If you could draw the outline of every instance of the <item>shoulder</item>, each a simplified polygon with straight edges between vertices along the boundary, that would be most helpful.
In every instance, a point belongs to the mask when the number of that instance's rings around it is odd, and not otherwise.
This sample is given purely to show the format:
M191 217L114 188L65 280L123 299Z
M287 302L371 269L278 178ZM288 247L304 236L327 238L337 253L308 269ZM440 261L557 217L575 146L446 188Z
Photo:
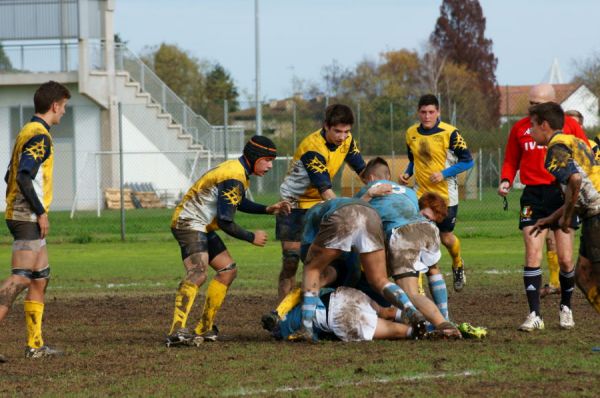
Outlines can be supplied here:
M408 134L414 134L418 132L419 123L415 123L408 128L406 132Z
M458 132L458 129L454 126L448 123L442 122L441 121L438 125L439 128L445 132L450 134L454 132Z

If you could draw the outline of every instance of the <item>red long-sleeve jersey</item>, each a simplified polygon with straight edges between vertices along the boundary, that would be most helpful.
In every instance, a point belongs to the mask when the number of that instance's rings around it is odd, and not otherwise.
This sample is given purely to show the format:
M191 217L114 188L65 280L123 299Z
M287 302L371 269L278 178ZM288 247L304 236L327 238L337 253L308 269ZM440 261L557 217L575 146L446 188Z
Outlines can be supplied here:
M504 161L501 172L501 180L507 180L512 186L517 170L520 170L520 182L526 185L548 185L554 182L554 177L544 169L544 164L547 148L536 144L530 134L531 123L529 117L525 117L514 124L510 132L506 148ZM562 133L574 135L589 144L589 142L584 132L576 120L569 116L565 116L565 121Z

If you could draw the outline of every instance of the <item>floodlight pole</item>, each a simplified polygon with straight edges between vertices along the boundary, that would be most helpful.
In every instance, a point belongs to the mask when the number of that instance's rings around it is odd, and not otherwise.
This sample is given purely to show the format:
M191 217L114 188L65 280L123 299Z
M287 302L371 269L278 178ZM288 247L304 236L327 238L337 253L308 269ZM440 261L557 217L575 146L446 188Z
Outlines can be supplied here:
M259 0L255 0L255 74L256 72L255 79L256 123L256 134L260 136L262 135L262 114L260 78L260 57L259 34ZM263 186L262 179L258 178L257 185L258 192L263 192Z

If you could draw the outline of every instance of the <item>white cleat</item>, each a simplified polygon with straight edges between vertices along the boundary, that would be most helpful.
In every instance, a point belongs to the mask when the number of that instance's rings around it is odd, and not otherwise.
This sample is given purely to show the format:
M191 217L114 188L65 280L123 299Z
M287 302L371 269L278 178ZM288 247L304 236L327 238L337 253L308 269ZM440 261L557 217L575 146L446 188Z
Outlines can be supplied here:
M570 308L564 305L561 305L561 309L559 313L560 325L561 329L572 329L575 325L572 312Z
M535 330L542 330L545 328L543 319L534 312L531 312L528 316L525 321L518 329L518 330L526 332L531 332Z

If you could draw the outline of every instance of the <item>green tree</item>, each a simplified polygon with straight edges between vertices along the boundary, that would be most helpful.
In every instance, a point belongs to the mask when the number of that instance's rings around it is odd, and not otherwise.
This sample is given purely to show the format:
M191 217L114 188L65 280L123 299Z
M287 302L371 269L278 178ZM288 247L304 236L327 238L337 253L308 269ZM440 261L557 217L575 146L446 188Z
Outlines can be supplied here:
M224 100L228 100L228 108L229 112L236 112L239 108L239 104L238 100L239 94L231 75L217 62L206 75L205 84L205 92L207 105L205 111L206 116L210 123L219 124L223 124L223 118Z
M9 72L14 70L14 69L10 60L6 54L3 47L1 43L0 44L0 71L5 72Z
M595 53L588 58L581 61L576 62L576 71L574 79L574 83L581 83L586 85L595 95L600 96L600 53Z

